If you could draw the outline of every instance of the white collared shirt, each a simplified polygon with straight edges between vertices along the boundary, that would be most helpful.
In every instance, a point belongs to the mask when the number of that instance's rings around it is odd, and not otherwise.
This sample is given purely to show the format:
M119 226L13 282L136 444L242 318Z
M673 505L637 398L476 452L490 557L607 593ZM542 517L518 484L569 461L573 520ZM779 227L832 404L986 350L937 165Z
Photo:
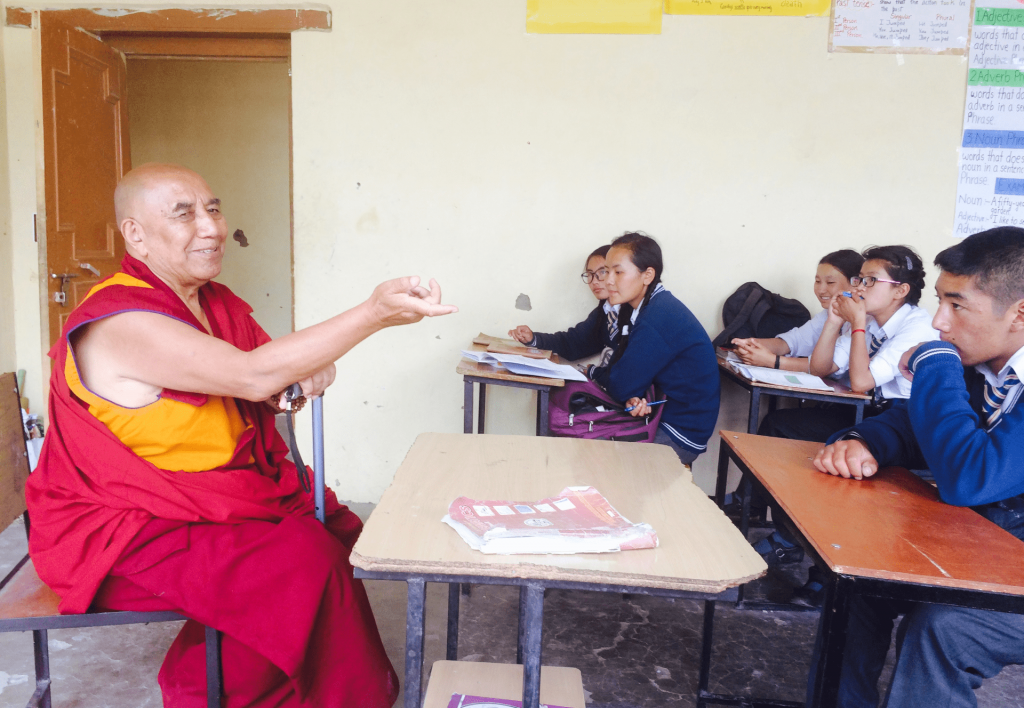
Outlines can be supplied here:
M813 352L814 347L820 337L829 314L827 307L813 317L805 324L778 335L788 346L790 351L786 356L793 357L810 357Z
M611 305L606 298L606 300L602 301L603 310L606 315L614 311L617 315L620 309L620 305Z
M924 342L939 339L939 332L931 327L932 316L923 308L905 303L881 328L872 316L867 316L865 343L869 348L872 335L880 339L883 334L888 337L870 360L869 369L884 399L910 398L911 384L900 372L898 367L901 356L910 348ZM834 351L834 363L839 369L832 375L837 378L848 374L852 339L851 326L847 321L843 326Z
M976 370L983 375L987 383L996 388L1000 387L1004 384L1006 376L1012 371L1016 374L1019 379L1024 383L1024 346L1013 355L1010 358L998 374L994 374L986 362L975 366Z

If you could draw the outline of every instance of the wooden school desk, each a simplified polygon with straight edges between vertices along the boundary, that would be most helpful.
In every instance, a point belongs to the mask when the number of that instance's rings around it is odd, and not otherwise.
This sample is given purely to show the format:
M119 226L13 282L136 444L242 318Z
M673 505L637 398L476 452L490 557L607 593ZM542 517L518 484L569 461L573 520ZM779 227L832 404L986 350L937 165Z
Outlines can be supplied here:
M753 381L744 377L732 369L720 356L718 362L720 373L723 377L750 392L750 404L748 414L747 433L756 434L758 428L761 396L771 397L793 398L856 406L855 423L861 423L865 405L871 401L871 395L854 392L842 384L831 380L827 382L836 389L832 392L812 390L803 388L789 387Z
M418 707L422 672L425 582L449 583L447 659L457 659L459 582L520 586L519 659L523 667L524 708L536 708L538 700L544 589L552 588L646 594L713 601L734 599L736 585L764 574L767 567L733 525L692 480L691 474L668 447L659 445L544 437L423 433L419 436L369 519L350 557L358 578L404 580L408 583L405 708ZM440 522L452 501L461 496L484 500L531 501L557 495L565 486L590 485L601 491L628 520L652 524L660 539L659 548L616 553L565 555L488 555L472 550L451 528ZM710 624L706 623L702 662L710 661ZM707 670L702 666L702 685L706 686Z
M456 373L461 374L464 380L464 433L473 434L474 384L479 384L479 405L477 431L481 434L485 433L486 388L488 384L533 390L538 392L537 407L536 436L547 436L549 432L548 400L551 387L564 387L565 381L561 379L516 375L505 369L482 363L463 357L457 366ZM471 343L470 349L474 351L486 351L487 346ZM565 363L554 353L551 359L556 363Z
M815 706L830 708L836 705L849 608L853 597L863 596L937 603L1024 615L1024 564L1019 563L1024 547L1021 541L968 508L951 506L939 501L936 489L905 469L886 468L863 482L838 478L816 471L811 463L821 444L721 431L720 455L725 465L731 458L744 473L754 475L789 516L805 549L827 576L819 669L814 688Z

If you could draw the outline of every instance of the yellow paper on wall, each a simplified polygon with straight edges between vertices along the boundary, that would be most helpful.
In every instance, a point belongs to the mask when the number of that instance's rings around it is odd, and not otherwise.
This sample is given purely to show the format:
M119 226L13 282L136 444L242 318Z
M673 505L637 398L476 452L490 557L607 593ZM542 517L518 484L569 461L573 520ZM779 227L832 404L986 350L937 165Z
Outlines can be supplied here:
M664 5L666 14L697 15L748 15L779 16L829 16L832 0L665 0Z
M661 34L663 0L527 0L527 15L526 28L529 33L575 34L580 33L615 34Z

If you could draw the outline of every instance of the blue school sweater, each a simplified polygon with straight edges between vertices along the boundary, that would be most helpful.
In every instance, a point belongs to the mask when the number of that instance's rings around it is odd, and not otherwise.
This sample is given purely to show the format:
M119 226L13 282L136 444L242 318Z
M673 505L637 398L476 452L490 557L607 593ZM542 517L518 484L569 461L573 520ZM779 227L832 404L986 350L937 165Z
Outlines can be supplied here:
M981 417L984 376L973 368L963 369L958 351L948 343L935 341L922 344L908 363L914 376L910 399L898 401L888 410L834 436L830 440L857 438L865 442L880 465L930 470L935 479L940 497L948 504L970 507L1024 541L1024 405L1020 404L1021 390L1009 394L1003 404L1000 420L987 431Z
M614 399L624 402L635 396L643 397L652 383L668 402L664 404L661 426L678 445L699 454L705 451L718 417L720 394L719 374L715 352L707 333L687 307L667 290L659 290L640 310L630 332L628 345L622 357L610 366L592 368L592 378L604 387Z
M561 357L573 361L585 358L602 352L605 347L614 347L615 341L609 335L607 325L607 316L603 308L604 300L588 315L585 320L563 332L551 333L535 333L535 347L552 350Z

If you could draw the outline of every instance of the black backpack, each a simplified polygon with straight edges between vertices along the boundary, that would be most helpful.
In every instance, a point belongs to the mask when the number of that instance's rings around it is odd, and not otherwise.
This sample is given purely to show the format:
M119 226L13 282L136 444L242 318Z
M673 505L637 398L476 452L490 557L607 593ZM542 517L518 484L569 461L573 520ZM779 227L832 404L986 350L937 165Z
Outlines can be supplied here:
M733 338L771 338L791 329L802 325L810 320L810 313L804 305L795 299L787 298L767 290L755 282L746 282L727 298L723 307L723 317L724 329L713 341L714 347L728 346Z

